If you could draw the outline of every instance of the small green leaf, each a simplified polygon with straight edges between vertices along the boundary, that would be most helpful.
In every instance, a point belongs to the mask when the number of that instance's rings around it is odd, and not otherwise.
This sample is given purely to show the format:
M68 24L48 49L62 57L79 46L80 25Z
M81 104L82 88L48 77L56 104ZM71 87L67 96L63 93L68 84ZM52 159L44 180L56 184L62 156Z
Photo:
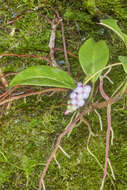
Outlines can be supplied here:
M76 87L76 84L75 84L73 79L64 71L60 70L60 69L49 66L34 66L29 68L28 68L23 71L15 76L12 80L9 86L11 88L15 86L16 85L28 85L45 86L51 86L56 87L67 88L72 89Z
M123 66L125 72L127 73L127 56L119 56L119 60L120 60Z
M127 35L121 31L120 27L117 25L117 20L113 19L102 19L100 24L105 26L114 31L124 42L127 47Z
M79 51L79 60L83 70L86 75L91 75L95 73L99 70L105 67L108 61L109 57L109 51L108 47L104 41L102 40L96 42L91 38L90 38L82 45ZM95 76L91 79L93 83L95 83L101 73L101 71L99 74Z

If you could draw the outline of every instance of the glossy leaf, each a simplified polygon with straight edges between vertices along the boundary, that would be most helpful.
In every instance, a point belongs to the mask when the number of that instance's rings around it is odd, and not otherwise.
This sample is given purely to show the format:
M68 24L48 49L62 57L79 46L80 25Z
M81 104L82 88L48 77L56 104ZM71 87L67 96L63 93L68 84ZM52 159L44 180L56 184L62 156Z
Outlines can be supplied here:
M97 42L90 38L82 45L79 51L79 60L83 70L86 75L91 75L95 73L99 70L105 67L108 61L109 57L109 51L108 47L104 41L102 40L101 40ZM95 83L101 73L101 72L95 76L90 80L94 83Z
M127 56L119 56L119 60L120 60L123 66L125 72L127 73Z
M11 88L16 85L28 85L45 86L49 86L56 87L67 88L72 89L76 87L76 84L75 84L73 79L64 71L60 70L60 69L48 66L35 66L28 68L23 71L15 76L11 82L9 86Z
M121 31L120 27L117 25L117 20L113 19L102 19L100 24L105 26L114 31L124 42L127 47L127 35Z

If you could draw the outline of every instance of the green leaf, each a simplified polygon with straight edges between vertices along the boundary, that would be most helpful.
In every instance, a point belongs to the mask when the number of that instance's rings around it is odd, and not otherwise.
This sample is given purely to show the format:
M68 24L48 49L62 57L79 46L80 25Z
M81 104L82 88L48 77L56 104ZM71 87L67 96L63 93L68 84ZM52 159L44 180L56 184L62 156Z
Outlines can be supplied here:
M73 79L64 71L60 70L60 69L48 66L35 66L28 68L23 71L15 76L12 80L9 86L11 88L15 86L16 85L28 85L45 86L49 86L56 87L67 88L72 89L76 87L76 86Z
M91 38L90 38L82 45L79 51L79 60L83 70L84 71L86 75L91 75L95 73L99 70L105 67L108 61L109 57L109 51L108 47L104 41L102 40L96 42ZM91 80L94 84L100 75L101 73L101 72L98 75L94 76Z
M121 62L125 72L127 73L127 56L119 56L119 59Z
M124 42L127 47L127 35L121 31L120 27L117 25L117 20L113 19L102 19L100 23L100 24L105 26L114 31Z

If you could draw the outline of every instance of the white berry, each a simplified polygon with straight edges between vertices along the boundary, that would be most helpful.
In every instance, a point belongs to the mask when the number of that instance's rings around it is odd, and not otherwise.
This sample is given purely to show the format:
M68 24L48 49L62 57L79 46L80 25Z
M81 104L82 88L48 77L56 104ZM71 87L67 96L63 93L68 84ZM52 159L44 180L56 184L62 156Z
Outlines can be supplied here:
M88 93L90 93L91 89L91 86L87 85L83 87L83 90L87 92Z
M74 92L79 93L81 93L83 89L82 87L78 87L74 89Z
M77 104L78 107L82 107L85 103L85 101L84 100L80 100Z
M70 103L73 105L76 105L77 101L76 99L71 99Z
M78 95L74 92L73 91L70 95L71 100L72 99L76 97Z

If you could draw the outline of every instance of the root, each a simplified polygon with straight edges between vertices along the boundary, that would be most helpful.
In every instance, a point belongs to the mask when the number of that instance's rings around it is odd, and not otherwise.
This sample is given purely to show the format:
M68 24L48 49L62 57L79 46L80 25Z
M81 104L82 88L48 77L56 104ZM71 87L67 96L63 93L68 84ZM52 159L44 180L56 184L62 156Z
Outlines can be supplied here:
M112 106L108 105L107 110L107 117L108 125L106 139L106 149L105 158L105 162L104 173L101 186L100 189L101 190L103 190L105 180L107 173L107 167L109 152L109 145L110 137L111 123L111 107Z
M60 149L66 157L70 158L70 155L66 153L60 145L59 146Z
M94 110L97 115L99 119L100 124L100 128L102 131L103 127L101 116L97 110L96 109Z
M51 154L48 160L42 173L39 185L39 190L41 190L42 184L44 178L50 163L52 160L58 149L61 142L62 137L64 137L73 127L83 116L87 111L85 111L83 112L76 117L74 121L69 124L71 125L67 125L69 126L64 130L65 131L61 133L58 138L57 141L55 148Z
M107 122L108 124L106 138L106 149L105 158L105 162L104 173L101 185L100 190L103 190L105 180L107 173L107 168L109 153L109 145L110 139L111 123L111 104L108 104L107 107ZM105 93L103 89L103 78L110 72L108 71L104 76L104 77L100 77L100 92L103 97L105 100L109 100L110 99Z

